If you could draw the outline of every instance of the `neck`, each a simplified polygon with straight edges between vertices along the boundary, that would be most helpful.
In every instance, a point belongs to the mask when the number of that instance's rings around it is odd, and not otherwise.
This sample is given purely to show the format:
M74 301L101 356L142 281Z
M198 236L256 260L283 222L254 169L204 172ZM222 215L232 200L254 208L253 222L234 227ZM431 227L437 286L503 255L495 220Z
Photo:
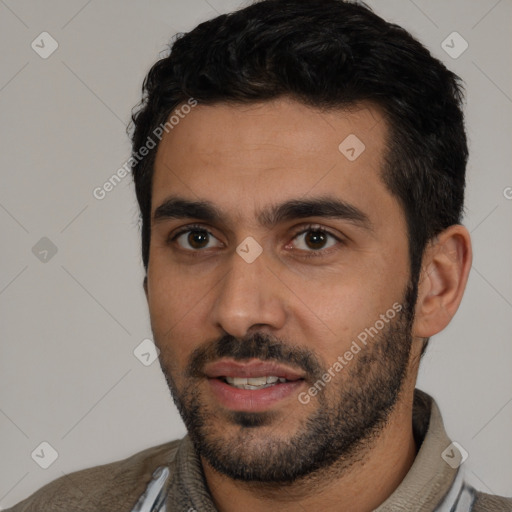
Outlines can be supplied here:
M202 462L206 480L216 506L220 512L230 512L242 509L246 512L261 512L275 509L283 512L321 508L325 512L347 510L358 512L372 511L385 501L399 485L413 464L417 451L412 428L412 412L413 390L404 389L384 429L372 440L366 442L366 447L354 453L349 460L346 459L299 481L284 485L235 481L217 472L203 458Z

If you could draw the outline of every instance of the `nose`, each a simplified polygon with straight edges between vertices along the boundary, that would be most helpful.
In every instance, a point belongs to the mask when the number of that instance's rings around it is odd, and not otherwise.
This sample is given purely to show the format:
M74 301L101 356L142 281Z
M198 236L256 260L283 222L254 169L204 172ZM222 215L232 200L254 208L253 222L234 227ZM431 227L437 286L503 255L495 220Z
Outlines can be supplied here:
M233 253L229 261L229 270L218 286L212 311L212 317L215 324L227 333L238 338L242 338L252 330L266 328L273 331L282 328L286 319L285 287L273 273L268 266L263 252L255 261L248 263L237 253Z

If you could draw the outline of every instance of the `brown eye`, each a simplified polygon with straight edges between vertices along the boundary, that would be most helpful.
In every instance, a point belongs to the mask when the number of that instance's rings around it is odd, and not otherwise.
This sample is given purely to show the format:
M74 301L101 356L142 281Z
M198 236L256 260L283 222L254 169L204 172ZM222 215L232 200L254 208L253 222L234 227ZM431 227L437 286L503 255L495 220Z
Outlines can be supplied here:
M305 237L305 242L307 246L311 249L317 250L323 248L324 244L326 243L327 237L326 233L319 231L309 231Z
M191 247L196 249L200 249L206 247L208 243L209 239L209 234L205 231L199 231L190 231L187 237L187 240Z
M306 229L298 233L294 238L293 244L295 248L303 251L312 252L318 251L319 252L324 249L327 249L335 245L341 241L339 239L324 229L315 227Z
M200 228L190 228L188 229L184 229L172 238L181 248L189 250L198 250L222 246L222 243L217 240L208 230Z

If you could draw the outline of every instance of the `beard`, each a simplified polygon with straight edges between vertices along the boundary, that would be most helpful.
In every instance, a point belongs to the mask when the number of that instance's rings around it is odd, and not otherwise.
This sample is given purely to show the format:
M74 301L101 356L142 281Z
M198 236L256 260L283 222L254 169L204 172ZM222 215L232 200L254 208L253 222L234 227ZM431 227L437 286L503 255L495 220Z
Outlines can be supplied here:
M265 333L256 332L242 339L226 335L217 340L203 344L193 352L183 374L182 386L178 386L170 370L171 365L165 366L161 353L160 364L174 400L198 455L204 458L214 469L232 479L240 481L267 484L285 484L313 475L321 470L336 465L346 468L361 458L384 428L398 400L407 372L412 341L412 326L417 287L410 285L404 295L403 308L354 357L307 405L297 401L298 412L293 429L279 433L278 429L283 421L290 422L291 414L283 418L279 411L250 412L213 410L211 405L200 392L200 385L207 381L203 370L206 364L227 357L240 361L253 358L287 364L302 370L308 387L321 380L332 364L323 364L313 351L287 343ZM306 406L310 411L308 415L302 414Z

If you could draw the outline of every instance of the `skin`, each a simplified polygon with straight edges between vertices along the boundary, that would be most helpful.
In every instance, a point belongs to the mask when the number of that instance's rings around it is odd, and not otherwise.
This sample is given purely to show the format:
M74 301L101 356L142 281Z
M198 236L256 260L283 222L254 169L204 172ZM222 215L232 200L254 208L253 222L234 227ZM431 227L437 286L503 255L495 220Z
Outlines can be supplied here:
M152 195L152 213L169 197L212 202L223 215L220 221L206 222L192 218L152 220L149 264L145 286L155 342L160 350L161 366L179 391L187 387L185 370L195 349L227 333L239 339L257 331L287 340L314 353L326 368L350 348L352 340L403 297L410 280L406 223L403 211L380 178L388 126L377 108L366 104L343 111L320 112L286 97L260 104L197 106L161 141L156 158ZM458 224L442 232L425 250L414 318L409 363L399 398L378 436L344 462L284 487L236 481L217 471L202 457L204 473L215 504L220 511L306 510L310 509L371 511L392 494L409 470L417 452L412 430L412 399L417 376L422 339L436 334L448 324L460 304L471 264L471 246L468 231ZM327 196L346 201L366 214L371 230L350 220L321 217L295 218L269 226L260 223L259 211L292 199L318 198ZM245 448L256 453L270 438L286 440L319 405L315 398L305 407L294 397L273 405L276 421L259 429ZM210 435L227 440L241 432L213 397L205 379L193 389L215 414ZM191 248L186 234L170 242L180 228L198 223L213 235L206 249ZM328 237L324 250L311 249L300 233L310 224L324 227L337 238ZM365 143L365 149L355 161L349 161L337 147L351 133ZM261 245L262 254L249 264L235 250L248 235ZM339 374L325 393L331 400L350 372Z

